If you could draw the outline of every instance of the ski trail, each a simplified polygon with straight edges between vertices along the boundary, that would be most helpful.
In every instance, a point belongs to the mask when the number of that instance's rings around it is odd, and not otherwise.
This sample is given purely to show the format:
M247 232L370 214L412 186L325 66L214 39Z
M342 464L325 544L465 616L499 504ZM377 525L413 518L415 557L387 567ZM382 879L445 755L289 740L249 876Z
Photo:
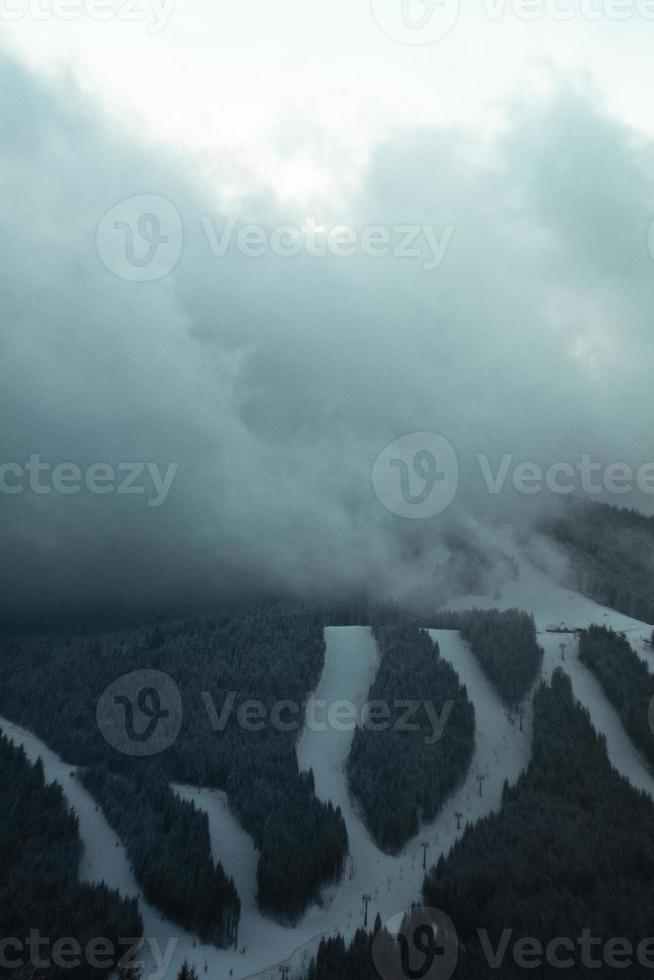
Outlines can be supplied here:
M213 860L221 863L226 873L233 878L241 903L241 914L239 923L237 951L225 951L219 955L224 977L232 970L232 977L266 976L277 964L291 960L296 965L308 966L309 953L305 956L305 946L318 936L320 928L308 915L295 927L283 925L263 915L256 904L258 852L250 835L246 833L230 810L227 795L222 791L188 786L174 786L175 791L181 798L191 801L208 815Z
M629 737L618 714L608 699L594 674L579 661L579 641L574 636L539 635L539 642L545 649L544 676L549 680L557 667L562 667L571 679L574 695L590 713L592 723L596 730L605 736L609 759L614 768L629 780L635 788L646 791L654 800L654 778L649 770L647 762ZM562 661L560 645L563 641L568 645L564 653L566 661Z
M377 913L384 922L419 901L424 877L422 841L429 843L428 868L449 851L467 824L499 808L504 780L515 781L530 759L530 736L528 722L523 733L511 721L493 689L457 632L429 631L466 686L476 711L476 743L472 764L460 787L449 797L435 821L429 825L396 856L385 855L374 845L349 794L345 770L355 726L306 724L296 750L300 769L313 768L317 796L341 807L348 831L350 854L342 881L323 889L320 902L312 905L299 923L289 928L261 915L256 905L256 867L258 855L253 842L230 812L227 797L218 791L185 786L173 787L180 797L191 800L208 814L213 856L235 880L242 905L238 950L208 948L139 898L145 937L163 951L173 942L175 951L167 971L157 971L151 952L140 954L145 967L143 980L175 980L184 959L196 967L199 978L219 976L236 980L276 980L280 963L289 966L291 979L305 973L322 937L340 933L347 943L364 923L362 894L371 895L367 927L372 928ZM92 798L75 778L74 771L32 734L0 718L0 726L15 741L24 746L31 760L42 757L47 778L58 781L79 818L84 854L79 874L85 881L105 882L127 896L140 894L125 851ZM326 628L326 663L314 698L328 706L344 700L362 710L379 665L378 652L369 627ZM485 775L481 798L476 775ZM464 814L458 831L456 813ZM318 711L320 721L327 715Z
M500 809L504 782L515 783L529 763L531 756L531 719L527 711L524 716L522 732L518 717L512 718L508 709L504 706L491 682L487 679L480 665L458 632L429 630L429 634L439 647L442 657L450 663L466 688L475 710L476 740L468 778L464 786L447 804L440 817L458 812L463 813L465 821L475 821ZM477 776L483 776L483 796L480 800Z
M305 728L297 746L298 765L302 771L313 770L316 794L322 800L330 800L334 806L340 806L347 825L351 856L357 867L354 855L369 858L365 845L370 839L355 810L349 794L346 775L346 767L354 734L354 722L347 726L326 725L324 732ZM316 703L324 702L327 707L343 700L356 706L359 720L379 666L379 657L376 644L368 627L325 628L326 651L325 666L315 697ZM319 717L327 717L324 709Z
M124 847L90 794L77 778L77 768L64 762L32 733L0 716L0 729L14 744L23 746L30 763L42 758L46 780L58 782L79 821L79 831L83 849L79 870L80 882L104 883L127 897L138 897L143 926L144 946L136 955L135 960L143 964L143 980L175 980L185 959L195 966L199 977L205 976L205 963L211 972L210 976L222 975L216 971L225 969L225 953L210 946L206 946L181 927L170 921L141 897L141 889L135 879ZM231 959L243 968L243 958L232 950Z
M13 744L22 746L29 760L33 765L40 757L43 763L46 780L58 782L75 813L79 822L79 834L84 846L79 867L79 878L81 882L97 883L103 881L110 887L117 889L126 897L136 897L140 890L132 874L128 857L118 837L107 823L101 810L77 778L77 767L66 764L42 742L28 731L0 717L0 727Z
M181 798L193 803L208 815L213 859L221 863L227 875L233 879L241 901L241 916L239 924L239 949L248 946L254 937L252 927L262 918L256 909L257 869L259 853L250 835L246 833L230 810L227 794L218 790L188 786L174 785L173 789Z
M313 768L317 795L341 807L348 831L351 863L343 881L337 886L326 891L329 931L342 933L347 942L362 923L362 894L371 895L368 923L369 927L378 913L384 922L420 900L424 876L422 842L429 843L428 868L436 862L441 853L447 854L469 821L474 821L499 808L504 780L514 781L529 762L531 737L510 722L503 707L458 633L447 631L429 631L445 658L451 662L461 677L475 706L477 722L476 746L472 764L461 785L448 799L434 822L423 827L418 837L408 843L398 856L385 855L379 850L366 829L356 805L349 795L345 770L353 733L329 729L323 732L305 730L298 746L298 758L302 769ZM325 632L327 650L325 668L315 696L330 705L344 698L362 708L375 675L379 658L369 628L329 628ZM476 776L486 776L481 798ZM456 816L458 812L464 813L459 831Z
M607 626L618 632L624 632L633 649L646 664L650 672L654 674L654 650L651 645L652 626L602 605L589 598L560 585L528 559L510 539L502 540L506 552L516 559L519 569L519 578L515 581L509 580L503 581L498 594L481 596L470 595L457 597L448 602L446 608L450 610L491 609L496 608L503 610L515 608L533 615L538 631L544 634L551 629L584 629L594 624Z

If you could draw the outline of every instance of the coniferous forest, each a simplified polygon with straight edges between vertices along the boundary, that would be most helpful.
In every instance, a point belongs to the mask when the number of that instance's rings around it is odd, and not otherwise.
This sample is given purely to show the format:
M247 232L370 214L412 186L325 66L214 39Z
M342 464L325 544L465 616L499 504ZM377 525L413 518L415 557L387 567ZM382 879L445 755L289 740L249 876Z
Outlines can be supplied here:
M15 637L6 643L0 663L0 712L40 735L65 761L91 768L86 779L100 801L111 807L111 818L132 854L140 853L134 864L145 892L156 873L148 853L167 855L167 876L160 876L153 900L169 911L176 904L176 887L191 875L227 905L211 904L213 920L195 923L217 938L228 941L238 908L220 865L207 877L211 858L206 828L192 842L184 832L190 811L167 787L173 782L225 789L234 811L259 848L258 901L263 910L286 919L298 918L324 882L340 877L347 849L347 836L341 812L315 798L311 774L300 774L294 748L303 720L290 732L268 724L260 731L244 730L237 720L236 707L250 699L261 701L270 711L275 703L288 700L301 704L318 683L324 661L323 622L316 609L288 603L268 603L254 609L239 607L209 616L97 636ZM170 675L178 686L184 706L182 729L174 744L154 760L135 760L115 750L103 739L96 722L96 705L103 690L120 676L140 668L158 669ZM168 832L152 807L145 808L153 819L140 831L129 804L140 783L164 804L171 823ZM232 698L234 707L222 730L215 730L207 699L219 717ZM108 773L121 778L133 792L114 793ZM205 818L198 813L193 819L204 828ZM100 773L92 770L101 764L107 768ZM138 842L149 841L145 853Z
M323 883L341 875L348 840L340 811L315 799L312 773L299 773L294 748L303 718L290 730L267 725L260 731L245 729L223 706L257 698L270 708L278 699L302 701L316 686L324 661L323 613L316 607L274 603L256 610L234 609L207 617L100 635L8 639L0 666L0 711L35 731L69 762L80 765L80 776L123 841L145 896L173 919L216 946L233 945L238 935L239 897L222 867L212 861L206 815L176 795L174 782L224 788L239 819L259 845L258 896L262 909L287 920L296 919ZM458 977L488 977L488 955L502 950L501 977L523 977L512 943L526 935L546 944L555 937L578 938L586 928L601 937L625 936L635 947L650 933L648 884L654 876L654 805L610 767L603 737L595 734L587 713L574 700L568 676L559 672L535 694L532 762L515 787L505 787L502 810L466 828L462 838L426 877L423 902L450 915L460 940ZM426 632L395 608L376 608L374 630L381 661L368 701L388 704L392 712L384 731L357 728L348 764L349 784L376 843L389 853L399 850L439 809L466 772L474 746L474 710L456 674ZM139 933L138 907L107 889L76 884L79 853L75 819L67 812L61 790L44 785L41 766L29 767L22 753L0 739L5 791L0 791L1 905L8 935L21 929L20 909L52 932L64 914L74 937ZM176 680L185 707L181 730L174 744L155 758L133 759L115 750L99 733L94 710L104 687L137 666L163 670ZM532 685L542 657L530 615L495 611L437 614L437 627L459 629L507 704L517 704ZM581 636L580 658L598 677L634 741L650 759L648 709L653 690L649 672L620 633L593 626ZM309 973L310 980L379 980L372 959L373 933L359 932L350 948L339 937L324 940ZM36 886L21 905L16 896L30 876ZM574 976L599 975L576 960ZM538 975L559 976L544 963ZM427 700L435 709L429 718L421 707ZM602 976L619 975L604 963ZM401 720L418 729L402 731ZM217 713L207 713L207 697Z
M442 857L424 881L424 905L441 910L451 918L459 938L458 964L453 977L469 980L494 976L516 980L527 972L553 978L566 974L576 977L649 976L649 971L635 961L637 948L652 936L651 885L654 875L654 805L647 795L636 790L609 765L604 739L591 727L589 715L574 699L569 678L557 670L550 686L542 685L535 698L533 759L515 787L505 787L502 810L467 828L446 859ZM373 934L360 933L349 949L340 939L324 940L308 975L313 980L378 980L372 957ZM543 948L538 969L534 969L534 953L528 971L521 960L523 939L536 939ZM632 944L632 968L624 969L625 956L605 947L618 937ZM563 939L565 944L547 952L549 941ZM565 970L554 964L554 956L567 963ZM651 958L652 941L641 953ZM492 969L487 956L501 958Z
M459 611L439 613L431 621L436 628L458 630L470 646L485 673L507 706L515 707L528 695L542 668L543 652L537 642L536 629L533 616L515 609L503 611L474 609L469 611Z
M632 509L620 508L575 497L570 499L554 514L542 519L541 530L564 548L571 565L570 586L597 601L650 624L654 623L654 558L654 518Z
M650 714L654 690L654 680L646 665L632 649L625 636L604 626L592 626L581 634L579 648L579 658L597 677L608 699L612 703L620 717L627 733L654 768L654 736L651 725Z
M537 642L535 624L532 616L517 610L509 610L502 612L495 610L485 611L475 610L461 618L459 627L462 635L470 644L472 651L479 661L484 671L508 706L515 707L524 699L537 679L542 665L543 653Z
M5 975L30 977L34 980L95 980L113 973L117 965L129 952L124 939L138 940L143 929L136 900L128 900L103 885L88 885L77 882L81 849L76 818L68 809L59 785L45 783L42 763L31 766L22 750L0 735L0 938L13 938L24 944L33 931L46 942L38 952L38 958L29 950L12 946L5 952L16 965ZM88 943L101 937L109 941L101 956L86 955ZM66 945L65 941L73 939L79 949Z
M153 772L150 765L137 765L129 775L111 772L104 763L84 770L81 777L85 786L99 802L109 823L127 844L127 851L146 898L164 911L169 918L196 934L204 941L220 946L236 944L240 904L234 884L212 860L207 815L176 796L161 773Z
M473 752L475 726L474 709L454 670L440 655L438 647L425 631L406 623L391 626L375 626L374 633L380 653L380 667L368 697L369 703L382 702L389 712L385 730L374 730L374 725L364 725L355 731L348 763L349 780L352 792L361 805L368 828L379 846L389 852L396 851L418 833L421 823L433 821L446 798L465 775ZM431 707L431 717L426 713L425 702ZM412 725L415 730L403 730Z
M568 676L557 670L550 686L543 685L536 694L534 710L533 758L528 770L515 787L506 789L502 810L469 829L447 858L432 871L425 884L424 901L447 912L456 925L463 950L459 970L462 977L486 977L488 968L477 931L486 929L496 949L504 929L514 929L514 937L531 936L545 944L560 936L576 941L587 928L606 941L623 936L636 946L652 934L650 890L654 867L654 805L647 795L637 791L609 765L604 738L592 728L588 712L575 702ZM511 978L525 975L507 956L501 975ZM575 976L597 975L597 969L589 969L581 962L576 948ZM560 976L561 969L543 967L540 976ZM622 971L603 965L602 976L624 975Z

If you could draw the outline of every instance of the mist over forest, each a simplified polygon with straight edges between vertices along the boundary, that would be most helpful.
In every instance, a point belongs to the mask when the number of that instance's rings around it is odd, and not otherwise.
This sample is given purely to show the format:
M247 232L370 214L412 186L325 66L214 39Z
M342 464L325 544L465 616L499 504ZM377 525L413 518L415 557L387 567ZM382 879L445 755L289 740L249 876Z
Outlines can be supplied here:
M303 598L363 591L376 597L423 603L448 593L453 575L451 542L465 540L495 563L497 524L525 532L567 503L567 493L516 491L516 465L573 466L575 494L651 513L651 487L643 494L634 475L653 458L650 428L651 331L645 315L654 297L654 266L646 244L652 203L652 144L610 113L590 84L581 92L553 73L546 91L513 98L504 105L507 124L490 139L458 127L426 125L390 135L374 148L347 209L337 201L315 217L320 225L432 227L443 250L438 268L424 269L433 254L421 237L418 257L246 255L232 245L224 257L211 254L234 214L188 158L125 133L72 78L45 82L5 53L0 60L0 122L11 138L0 147L1 337L3 356L3 460L23 468L24 492L1 494L2 615L30 619L62 610L179 608L274 592ZM99 258L95 241L98 222L119 200L154 190L175 205L180 217L185 245L176 268L157 282L130 282L112 274ZM427 521L398 520L378 498L371 477L375 460L387 445L411 432L438 432L453 446L458 462L458 493L447 510ZM47 492L48 474L24 469L35 456L40 464L72 463L82 471L104 462L127 480L129 463L142 467L125 493ZM237 229L252 223L268 229L312 219L296 204L283 204L267 189L240 201ZM604 468L617 462L633 467L632 492L606 493ZM603 465L586 494L579 467L584 456Z

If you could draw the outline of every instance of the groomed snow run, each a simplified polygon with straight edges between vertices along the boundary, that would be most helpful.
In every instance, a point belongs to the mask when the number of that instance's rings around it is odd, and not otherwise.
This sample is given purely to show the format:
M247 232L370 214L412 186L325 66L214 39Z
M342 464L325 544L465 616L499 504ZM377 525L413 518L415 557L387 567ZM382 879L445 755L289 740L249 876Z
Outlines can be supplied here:
M195 965L200 978L207 976L211 980L230 975L224 953L210 946L204 946L200 941L177 925L167 920L141 897L141 891L134 877L124 847L110 827L92 797L79 781L76 768L64 762L32 733L5 719L0 717L0 729L15 744L22 745L29 760L33 763L42 758L46 778L48 782L56 781L61 786L69 804L77 816L83 849L79 871L80 881L95 883L103 882L128 897L139 897L140 914L143 920L145 943L134 959L143 963L143 980L175 980L184 961ZM240 976L244 976L244 958L233 952L231 958L241 966Z
M628 736L619 717L607 698L598 680L578 659L579 642L573 630L587 628L591 625L603 625L625 634L632 648L647 665L650 671L654 673L654 656L651 646L646 642L652 636L652 627L560 586L516 550L513 554L519 566L519 581L503 583L500 597L462 596L450 602L447 607L455 610L500 608L505 609L515 608L531 613L535 620L539 643L544 649L543 677L549 681L555 668L560 667L570 676L575 696L588 709L595 729L606 737L608 755L613 766L637 788L647 791L654 799L654 779L646 762ZM554 628L570 630L566 633L551 632ZM562 661L561 643L567 644Z
M496 608L503 610L515 608L533 615L538 632L543 634L552 629L585 629L592 625L604 625L618 632L624 632L632 648L654 674L654 652L649 642L652 636L652 626L597 603L593 600L559 585L547 574L536 566L512 544L508 537L502 540L506 553L515 558L519 568L519 577L517 581L503 581L498 595L475 596L468 595L455 598L448 603L446 608L451 610L488 609Z
M290 929L261 915L256 905L256 848L231 812L224 793L190 787L174 787L181 797L192 800L208 814L213 854L235 881L242 903L238 950L223 951L204 946L139 898L146 942L144 980L175 980L184 959L196 966L200 980L262 978L278 980L280 964L290 966L290 980L302 976L322 937L339 933L348 941L363 922L363 893L371 895L368 919L369 928L378 912L384 922L419 900L424 875L421 842L429 842L428 865L434 864L441 853L447 854L466 824L499 809L504 780L514 783L530 760L530 710L525 713L523 733L516 719L510 719L497 694L457 632L429 630L443 657L452 664L476 709L476 743L472 764L460 788L447 800L439 816L396 856L383 855L372 841L348 792L345 769L353 733L330 727L321 732L307 726L297 745L298 761L301 769L313 768L317 796L342 808L351 850L342 882L323 890L321 903L312 906L298 925ZM517 608L533 614L545 656L543 675L548 679L557 665L570 674L575 694L589 710L594 726L606 736L611 763L634 784L654 796L654 781L642 757L633 746L595 677L578 662L575 634L548 632L554 628L576 629L603 623L625 632L632 646L653 670L654 657L643 641L650 637L652 628L561 587L517 552L520 580L503 584L500 597L465 596L450 602L449 609ZM41 756L48 780L58 780L79 819L84 852L79 870L82 881L105 882L127 896L140 894L124 850L71 767L62 761L32 734L0 718L0 727L14 742L23 745L32 762ZM329 705L344 699L362 708L378 668L378 653L369 629L362 627L326 628L326 663L315 697ZM153 943L162 956L171 941L175 951L166 971L159 970L147 943ZM562 664L559 643L567 642L566 661ZM461 831L457 831L456 813L463 813ZM485 776L480 796L478 775Z
M195 965L200 978L279 978L278 965L289 965L291 979L304 973L322 937L340 933L348 940L363 923L362 894L371 894L368 924L370 928L378 912L384 921L419 901L424 874L421 841L429 841L429 864L448 851L466 825L498 807L504 778L514 781L529 759L529 736L510 723L498 699L457 633L433 632L443 656L451 662L460 675L475 706L478 729L473 763L459 790L446 803L438 818L397 856L382 855L370 837L348 793L345 768L353 734L328 727L324 732L306 728L298 743L298 759L301 769L313 768L318 796L341 807L346 822L350 844L350 853L342 883L324 889L321 904L312 906L298 925L290 929L262 916L256 905L256 866L258 856L252 841L232 815L224 793L190 787L174 787L177 793L208 812L213 853L236 882L242 904L238 950L223 951L203 946L140 899L145 936L162 950L175 949L167 970L158 971L146 943L144 980L174 980L184 959ZM71 768L30 733L2 720L2 728L12 740L24 746L32 762L41 756L48 780L58 780L80 821L80 833L85 850L79 876L86 881L103 881L127 895L139 894L125 851ZM325 669L314 697L331 704L343 698L362 708L378 667L378 651L368 628L327 628ZM464 813L461 831L457 831L456 812ZM478 774L484 774L483 796L479 796Z
M605 736L609 759L614 768L629 780L634 787L646 791L654 800L654 780L645 760L627 734L617 713L609 701L596 677L579 659L579 642L575 637L568 638L547 634L538 638L545 651L544 675L547 680L557 668L562 668L571 679L574 695L589 712L594 728ZM561 642L567 642L567 648L563 653L566 661L562 661Z

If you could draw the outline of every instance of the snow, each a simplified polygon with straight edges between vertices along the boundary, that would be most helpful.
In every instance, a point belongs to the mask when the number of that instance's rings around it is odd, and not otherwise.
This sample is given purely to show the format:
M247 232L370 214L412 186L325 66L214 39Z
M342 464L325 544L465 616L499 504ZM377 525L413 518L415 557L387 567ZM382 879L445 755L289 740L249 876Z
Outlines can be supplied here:
M454 807L464 813L466 821L473 822L500 808L503 786L506 779L512 785L527 767L531 757L531 728L529 712L525 712L522 732L518 717L510 715L467 645L457 632L430 630L430 635L438 643L441 654L453 667L464 685L475 709L476 745L469 776L462 790L447 806ZM483 775L483 805L479 798L478 775Z
M289 965L291 979L303 973L323 936L341 933L347 941L363 923L363 893L371 895L368 923L371 927L377 912L385 922L419 899L424 875L421 842L429 842L428 866L448 852L467 824L499 809L504 780L514 783L528 764L531 750L531 709L527 705L523 728L510 716L465 643L455 631L428 630L445 658L455 668L475 707L476 737L472 763L460 787L451 795L434 822L429 825L396 856L385 855L375 846L348 791L345 768L354 731L331 725L322 730L307 725L296 747L300 769L313 769L317 796L342 808L351 849L342 882L324 889L319 903L313 905L296 927L287 927L261 915L256 904L257 848L231 812L226 794L213 790L177 785L174 791L208 813L212 852L235 881L242 903L238 950L225 951L203 946L139 898L146 938L144 980L174 980L184 959L194 964L200 977L277 978L279 964ZM449 603L449 609L518 608L533 614L545 656L542 676L548 678L558 665L571 676L575 696L589 709L594 726L606 736L610 760L617 770L654 797L654 780L643 758L633 746L595 677L579 663L575 629L601 622L625 632L631 644L654 672L654 654L643 642L651 637L651 627L601 606L560 586L518 552L519 581L504 583L500 597L463 596ZM0 726L11 739L24 746L31 761L41 756L48 780L58 780L79 819L84 850L79 877L85 881L103 881L127 895L140 894L124 849L75 775L75 769L62 761L32 734L0 718ZM329 704L345 699L361 710L378 668L378 652L369 628L362 627L326 628L326 664L314 697ZM171 940L175 950L167 969L157 969L153 950L160 952L157 962ZM561 663L561 642L567 643L565 663ZM456 813L463 814L461 830L457 830ZM553 628L568 629L568 634L547 632ZM477 776L484 776L481 797Z
M245 954L217 953L221 967L233 969L235 979L249 976L278 977L277 965L290 965L292 977L304 971L323 936L340 934L349 940L363 923L362 894L371 894L368 923L371 927L378 912L384 922L419 900L424 876L421 841L430 842L429 865L450 848L467 823L499 808L504 780L515 781L530 759L529 727L521 734L518 724L512 724L498 698L457 632L431 631L443 654L457 668L475 706L478 729L474 757L466 779L445 805L439 816L396 856L383 855L372 840L348 791L345 768L354 731L331 726L319 731L314 724L306 727L297 744L298 763L302 770L313 769L317 796L342 808L351 849L342 882L324 889L321 903L312 906L295 928L286 928L261 915L256 905L256 851L253 843L230 812L226 794L204 789L176 787L177 792L208 812L214 858L234 877L243 904L238 946L246 948ZM314 697L331 705L343 700L355 705L359 717L378 668L379 656L369 628L361 627L326 628L326 654L324 670ZM482 798L479 794L478 774L485 775ZM456 812L464 813L461 831L457 830Z
M608 757L613 767L630 781L634 787L646 791L654 800L654 779L645 760L628 736L617 713L610 703L595 675L578 660L579 641L568 637L568 646L565 652L565 662L561 661L560 642L566 638L548 635L538 638L545 650L544 675L548 680L556 668L561 667L570 677L575 697L589 710L593 726L606 737Z
M96 883L104 880L110 887L118 889L125 896L135 896L140 892L131 872L129 861L117 835L112 831L92 797L77 778L77 768L64 762L33 734L0 717L0 727L5 735L15 744L22 745L30 762L35 763L40 757L43 763L45 775L48 782L58 781L70 806L74 809L79 822L80 834L84 847L79 869L79 879L84 882Z
M22 745L31 763L42 758L47 782L58 781L68 802L78 817L83 850L79 871L81 881L93 883L104 882L129 897L139 896L141 892L131 870L129 860L122 844L107 823L92 797L77 779L75 767L65 763L33 734L0 716L0 728L7 737L17 745ZM204 975L205 961L212 971L209 975L213 978L217 975L219 951L203 945L179 926L167 920L140 897L139 906L144 925L144 947L135 957L144 965L143 980L175 980L184 959L195 964L200 977Z
M654 674L654 656L651 646L644 641L651 639L652 627L560 586L516 550L514 554L520 568L519 581L503 583L500 598L471 596L459 597L448 604L448 609L497 608L502 609L517 608L531 613L535 620L539 643L544 649L543 677L548 680L556 668L561 666L570 677L575 696L589 711L594 728L606 736L608 756L613 766L637 788L645 790L654 798L654 780L646 761L630 740L615 710L608 700L598 680L578 659L579 643L573 630L586 628L593 624L605 626L624 632L632 648ZM553 627L566 628L570 633L549 632ZM561 660L561 643L566 643L565 662Z
M168 941L174 941L174 954L167 971L158 971L148 949L142 955L146 967L143 980L174 980L184 958L195 964L200 976L278 977L278 964L290 965L292 977L305 970L322 937L339 932L349 939L363 922L362 893L370 894L369 926L378 911L384 921L403 911L420 896L423 877L421 840L430 842L429 862L447 852L467 822L499 807L503 778L515 779L529 757L529 738L511 724L488 682L456 632L433 632L444 656L457 667L475 705L479 729L473 763L460 789L448 800L435 822L424 828L399 856L383 855L370 838L348 793L344 768L354 731L306 729L297 744L300 768L313 768L318 796L342 807L350 841L350 859L342 883L324 889L321 903L311 907L297 927L288 928L262 916L256 906L256 848L229 809L225 793L192 787L174 787L181 797L192 800L208 814L214 858L233 876L242 902L239 950L222 951L194 943L194 938L167 920L140 898L147 941L165 951ZM140 893L123 847L73 773L76 770L62 761L32 734L0 718L0 725L14 741L24 746L31 760L42 757L47 778L58 780L80 820L80 833L85 850L79 876L87 881L104 881L128 896ZM344 698L362 708L377 670L378 653L369 628L326 629L326 665L315 697L331 704ZM480 799L476 775L482 772L487 778ZM456 828L455 812L464 812L464 821L460 832Z
M371 894L369 925L378 912L384 922L419 900L424 876L422 842L429 842L429 864L435 863L440 853L446 853L464 829L466 821L473 821L499 807L504 779L515 780L529 759L529 735L511 724L497 697L457 632L431 631L432 638L438 642L442 655L458 669L475 707L478 727L474 757L468 773L461 786L448 800L434 822L422 829L418 837L411 841L398 856L384 855L376 846L365 828L357 808L348 793L345 767L353 734L329 729L323 732L305 731L298 747L298 759L302 768L313 768L318 797L341 807L348 831L351 863L343 881L326 893L329 906L323 917L330 930L350 939L362 922L362 894ZM326 629L326 665L315 697L331 703L347 698L361 708L376 672L377 652L369 628ZM477 779L478 773L487 776L481 799ZM457 831L456 812L465 814L461 829Z
M515 608L531 613L535 620L537 629L541 634L552 628L564 628L572 631L587 628L591 625L605 625L625 634L633 649L646 663L650 671L654 674L654 652L649 642L652 636L652 626L601 605L586 597L561 586L542 570L538 568L508 540L504 539L505 550L517 560L519 568L519 580L502 582L499 599L492 595L482 596L462 596L449 601L447 609L457 610L497 608L503 610Z

